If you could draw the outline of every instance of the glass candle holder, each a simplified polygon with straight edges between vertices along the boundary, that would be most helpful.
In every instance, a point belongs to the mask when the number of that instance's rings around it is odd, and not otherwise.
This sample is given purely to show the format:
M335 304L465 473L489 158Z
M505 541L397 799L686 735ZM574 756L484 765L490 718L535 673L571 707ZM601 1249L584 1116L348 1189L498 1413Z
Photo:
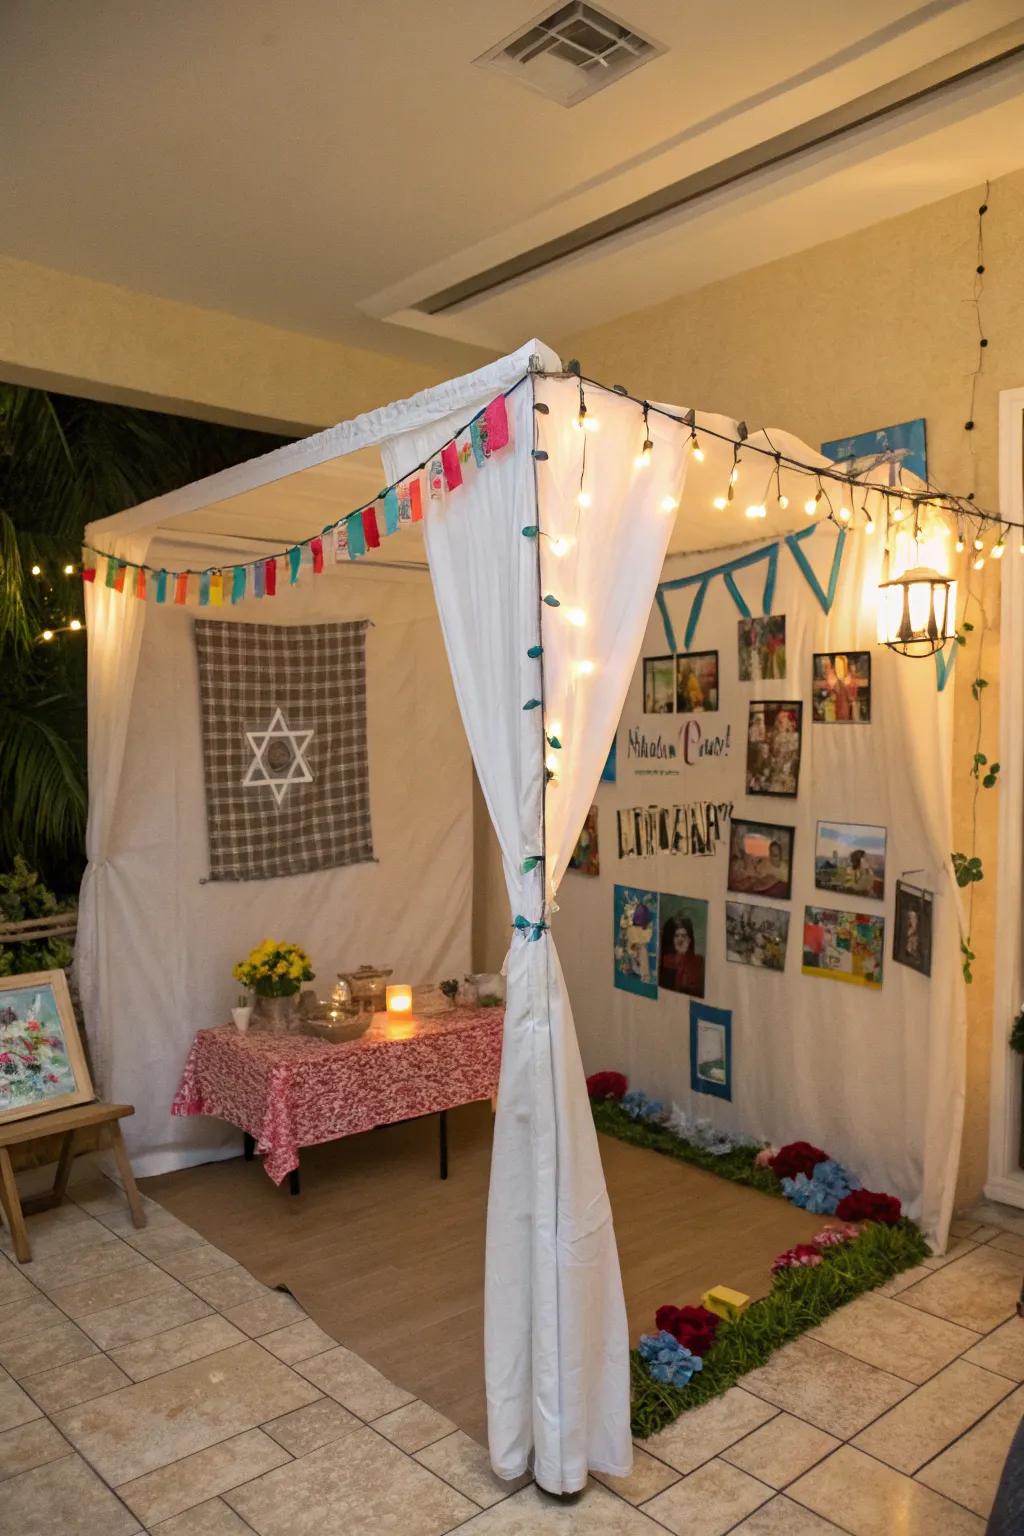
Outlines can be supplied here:
M412 988L408 985L387 985L385 995L386 1009L389 1014L409 1014L412 1010Z

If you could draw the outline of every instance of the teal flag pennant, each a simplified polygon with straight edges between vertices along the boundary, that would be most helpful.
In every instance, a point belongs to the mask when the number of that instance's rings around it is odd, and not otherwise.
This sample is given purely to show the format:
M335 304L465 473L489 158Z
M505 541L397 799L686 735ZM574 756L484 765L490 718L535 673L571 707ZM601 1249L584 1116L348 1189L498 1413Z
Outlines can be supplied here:
M206 606L209 602L211 573L208 571L202 571L199 576L199 606Z
M166 596L167 578L168 574L166 570L162 569L156 573L155 584L155 599L156 603L161 604L165 602Z
M348 535L348 552L351 559L355 559L366 554L366 544L361 511L349 515L347 519Z
M244 599L246 590L246 569L243 565L233 569L230 598L233 605Z
M386 535L391 535L397 531L399 524L399 510L397 490L392 486L386 493L383 499L384 531Z
M290 584L296 584L299 576L302 552L300 546L295 546L288 551L288 556L290 575Z

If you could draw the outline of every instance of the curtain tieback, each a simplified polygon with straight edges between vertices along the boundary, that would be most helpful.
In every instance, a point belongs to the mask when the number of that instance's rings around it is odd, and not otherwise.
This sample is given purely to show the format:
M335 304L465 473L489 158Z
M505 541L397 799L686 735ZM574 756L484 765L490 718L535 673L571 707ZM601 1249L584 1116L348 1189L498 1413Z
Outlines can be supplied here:
M549 928L549 924L543 920L532 922L520 914L513 919L512 927L518 932L527 937L528 942L535 942L539 940L543 932Z

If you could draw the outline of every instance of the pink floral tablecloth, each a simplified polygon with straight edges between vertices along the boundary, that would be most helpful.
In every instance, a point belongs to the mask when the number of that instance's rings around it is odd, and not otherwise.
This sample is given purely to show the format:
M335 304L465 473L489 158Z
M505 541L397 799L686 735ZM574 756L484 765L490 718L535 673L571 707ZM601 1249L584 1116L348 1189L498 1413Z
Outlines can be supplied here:
M504 1009L491 1008L475 1010L458 1009L431 1019L397 1020L381 1013L363 1037L338 1044L299 1034L238 1033L232 1025L197 1032L170 1112L175 1115L211 1115L238 1126L253 1136L267 1172L276 1184L299 1165L299 1149L416 1116L435 1113L497 1093Z

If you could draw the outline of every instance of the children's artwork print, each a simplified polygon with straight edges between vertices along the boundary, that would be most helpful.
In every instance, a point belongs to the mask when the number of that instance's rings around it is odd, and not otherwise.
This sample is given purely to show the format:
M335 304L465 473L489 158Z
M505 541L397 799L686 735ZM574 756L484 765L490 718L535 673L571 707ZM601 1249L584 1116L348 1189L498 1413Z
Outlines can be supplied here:
M650 999L657 999L657 972L659 898L657 893L616 885L614 889L614 983L616 988Z
M719 706L718 651L676 654L676 712L682 714L691 714L699 712L717 711Z
M661 938L658 973L659 987L702 999L705 994L705 966L708 926L708 903L704 900L660 893Z
M3 978L0 982L0 1124L25 1116L88 1101L93 1094L63 971L50 971Z
M815 887L835 893L864 896L881 901L884 896L886 840L886 828L878 826L819 821L817 825L815 853Z
M884 928L882 916L808 906L805 910L802 973L878 989L882 985Z
M821 453L841 466L845 472L854 476L866 476L873 472L876 479L879 468L888 467L888 484L895 486L900 483L900 470L907 470L927 481L926 423L924 418L837 439L821 444Z
M599 863L598 824L598 809L596 805L590 808L573 852L569 860L569 868L589 876L598 876L600 872Z
M612 740L611 746L601 775L601 782L615 783L617 772L617 734Z
M926 976L931 975L933 897L932 893L897 880L896 887L893 957L896 962L913 969Z
M728 961L781 972L785 969L790 913L786 909L762 906L744 902L726 901L726 956Z
M653 856L662 853L703 857L713 855L726 836L733 802L696 801L691 803L662 806L653 805L618 809L618 858Z
M784 615L738 620L738 673L740 681L781 680L786 677L786 621Z
M675 656L669 655L657 657L645 657L643 663L644 689L644 713L651 714L675 713Z
M732 1094L731 1012L696 1001L690 1001L690 1058L692 1091L731 1100Z
M730 850L727 888L731 892L789 900L791 895L794 827L733 819L731 825Z
M801 752L802 703L798 700L784 701L753 701L749 708L746 780L747 794L793 797L797 794Z
M871 659L869 651L849 651L836 653L821 653L813 655L812 696L812 719L815 723L858 724L871 722Z

